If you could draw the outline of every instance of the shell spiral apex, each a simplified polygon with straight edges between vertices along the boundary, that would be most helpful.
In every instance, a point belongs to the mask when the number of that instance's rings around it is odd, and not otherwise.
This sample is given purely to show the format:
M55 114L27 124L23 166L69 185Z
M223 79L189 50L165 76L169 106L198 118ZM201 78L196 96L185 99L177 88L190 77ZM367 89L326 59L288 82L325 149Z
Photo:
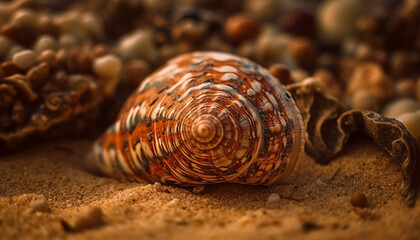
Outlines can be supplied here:
M117 120L93 146L92 163L96 169L108 176L132 180L185 185L207 184L225 182L266 185L286 180L295 173L304 152L304 125L299 111L290 95L276 78L272 77L266 69L244 58L229 54L216 52L196 52L182 55L172 60L145 79L135 92L131 95L122 108Z

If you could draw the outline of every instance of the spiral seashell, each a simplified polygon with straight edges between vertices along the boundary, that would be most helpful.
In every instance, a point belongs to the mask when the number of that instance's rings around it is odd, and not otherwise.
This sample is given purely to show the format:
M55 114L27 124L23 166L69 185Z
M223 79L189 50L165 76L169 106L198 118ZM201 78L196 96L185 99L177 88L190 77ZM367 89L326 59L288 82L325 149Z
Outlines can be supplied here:
M195 52L177 57L146 78L126 102L121 111L117 120L94 145L91 162L97 170L108 176L132 180L187 185L205 184L225 182L265 185L284 181L294 175L304 152L304 126L300 113L291 96L276 78L272 77L266 69L246 59L229 54L214 52Z

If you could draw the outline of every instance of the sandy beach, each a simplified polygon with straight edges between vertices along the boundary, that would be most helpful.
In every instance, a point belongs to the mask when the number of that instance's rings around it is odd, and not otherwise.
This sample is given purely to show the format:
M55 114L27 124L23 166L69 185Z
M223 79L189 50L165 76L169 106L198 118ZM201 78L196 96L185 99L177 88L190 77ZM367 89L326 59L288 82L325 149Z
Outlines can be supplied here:
M420 235L420 204L408 209L399 191L401 175L397 167L385 153L367 140L352 140L343 153L327 166L318 165L310 158L305 156L297 176L288 183L268 187L225 184L208 186L204 192L197 194L188 189L165 185L140 183L124 183L91 174L83 169L83 163L92 141L72 139L53 142L4 157L0 161L0 239L225 239L395 239L418 239ZM350 203L350 198L354 192L364 193L368 199L368 207L355 209ZM269 202L267 197L275 192L281 196L280 200ZM42 205L46 201L47 209Z

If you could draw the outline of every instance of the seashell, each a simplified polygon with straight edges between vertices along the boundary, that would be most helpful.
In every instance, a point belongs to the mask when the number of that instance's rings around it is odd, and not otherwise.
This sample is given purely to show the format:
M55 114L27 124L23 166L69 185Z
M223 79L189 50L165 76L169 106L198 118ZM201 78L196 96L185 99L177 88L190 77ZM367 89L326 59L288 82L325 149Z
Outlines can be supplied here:
M157 182L190 186L226 182L256 185L267 185L288 180L296 171L305 150L314 160L321 164L327 164L343 149L351 134L358 132L367 136L390 155L400 167L404 179L400 190L409 206L413 206L416 199L416 192L420 182L420 149L415 139L399 121L387 118L372 111L364 110L353 110L345 111L343 104L333 97L325 94L319 86L312 81L304 81L287 85L287 89L265 69L247 59L224 53L212 52L196 52L182 55L172 60L145 79L123 106L117 119L109 128L94 144L88 163L90 168L108 176L126 180Z
M193 185L226 182L268 185L277 182L282 182L293 176L304 153L304 128L302 118L291 96L284 88L267 70L249 60L228 54L215 52L196 52L182 55L172 60L145 79L124 105L116 121L94 145L91 164L103 174L124 179L185 185Z

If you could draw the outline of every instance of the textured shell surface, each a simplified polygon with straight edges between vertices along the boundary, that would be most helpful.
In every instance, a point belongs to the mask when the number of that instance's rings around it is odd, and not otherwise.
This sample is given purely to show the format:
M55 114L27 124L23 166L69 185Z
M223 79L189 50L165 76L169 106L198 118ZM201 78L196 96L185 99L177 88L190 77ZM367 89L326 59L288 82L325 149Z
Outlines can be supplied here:
M285 181L294 175L304 152L304 127L301 115L292 98L277 79L270 75L268 71L252 61L230 54L215 52L195 52L182 55L171 60L144 80L138 88L127 100L121 110L118 118L94 144L91 159L95 168L105 175L117 178L149 182L159 182L171 184L190 185L229 182L245 184L264 185Z

